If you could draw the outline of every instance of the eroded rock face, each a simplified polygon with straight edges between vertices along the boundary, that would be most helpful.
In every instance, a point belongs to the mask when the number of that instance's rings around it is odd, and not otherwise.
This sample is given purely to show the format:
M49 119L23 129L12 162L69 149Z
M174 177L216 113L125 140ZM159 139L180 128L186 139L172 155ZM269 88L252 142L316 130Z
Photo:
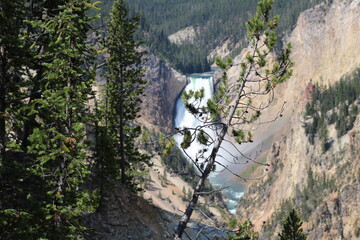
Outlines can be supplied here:
M146 66L145 78L148 82L145 92L145 96L140 110L141 117L138 121L146 127L157 131L170 132L173 128L173 115L177 97L178 97L185 86L187 82L186 77L175 70L171 68L170 64L160 59L151 53L146 56L147 60L144 65Z
M348 74L360 66L360 0L335 0L328 1L302 13L299 18L296 26L289 39L293 46L292 58L295 63L293 76L284 84L279 85L276 94L279 101L286 101L284 116L289 116L289 120L276 137L273 148L269 150L268 161L271 165L269 171L264 173L266 177L251 187L243 202L243 206L239 207L238 212L241 217L251 219L256 225L259 231L264 221L268 222L273 212L279 209L281 202L296 195L296 185L302 188L306 185L309 168L318 176L324 176L328 179L335 179L336 189L331 192L324 192L323 198L304 224L304 228L309 240L316 239L342 239L360 239L360 216L359 212L360 180L360 149L359 142L360 116L349 134L340 138L330 136L334 141L331 148L324 154L319 145L312 145L308 143L303 124L303 114L306 101L305 92L309 83L332 84L340 80L341 76ZM279 226L272 231L279 232ZM276 107L268 110L275 112Z
M141 197L138 196L125 187L120 185L112 189L103 200L100 207L96 213L90 214L84 217L88 227L95 229L84 238L88 240L169 240L174 238L174 233L180 219L179 215L165 211L156 207ZM214 239L224 239L226 236L226 232L214 227L201 224L196 221L190 221L186 230L186 235L193 239L203 240Z
M175 33L171 34L168 38L170 42L175 44L180 45L184 43L194 43L196 36L199 32L201 30L197 27L189 26Z
M175 229L176 220L179 218L174 216L176 215L161 210L151 205L145 200L137 196L133 193L123 186L118 186L111 191L103 200L100 207L96 213L86 216L86 220L89 226L95 229L95 231L85 238L89 240L117 240L127 239L125 240L150 239L159 240L172 239L173 229Z
M295 60L297 69L308 70L306 71L298 72L299 76L304 77L310 80L309 77L318 82L322 81L322 83L327 84L336 82L342 76L360 65L360 57L359 59L360 46L359 42L360 38L360 26L359 22L360 16L360 0L335 0L333 1L328 1L302 13L299 18L296 27L292 33L289 40L293 45L293 59Z

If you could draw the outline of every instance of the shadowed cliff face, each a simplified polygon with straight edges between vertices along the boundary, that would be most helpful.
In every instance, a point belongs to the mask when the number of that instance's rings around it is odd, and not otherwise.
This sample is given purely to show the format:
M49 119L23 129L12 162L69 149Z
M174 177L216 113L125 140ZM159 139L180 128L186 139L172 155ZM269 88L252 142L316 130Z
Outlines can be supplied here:
M101 203L101 205L97 212L83 216L87 226L93 230L84 238L90 240L169 240L173 238L180 216L176 214L160 209L137 195L124 186L119 185L113 188L111 192L108 192ZM191 227L186 230L188 236L192 239L204 240L213 239L217 236L222 240L225 236L224 232L217 228L201 224L197 221L191 221L189 225Z
M137 196L125 187L123 186L118 186L111 191L104 198L98 211L85 217L85 219L89 226L95 230L85 238L91 240L138 239L172 239L173 232L171 232L175 225L177 217L173 214L161 210L151 205L145 200Z
M155 131L170 132L173 128L173 113L177 98L186 84L186 76L182 75L176 71L167 63L150 53L146 56L147 60L144 65L146 66L145 78L148 82L145 92L145 96L142 103L140 112L141 116L138 121L146 127Z
M258 182L254 182L238 209L239 217L249 218L256 223L258 231L264 221L268 222L272 214L279 209L281 202L297 195L296 185L301 192L307 183L309 168L313 171L316 176L324 176L328 179L334 179L335 189L330 191L324 189L321 198L304 224L304 229L308 234L308 239L339 239L343 235L345 239L355 239L360 238L360 216L359 211L360 187L360 146L356 142L360 141L360 128L359 115L353 129L345 136L338 138L330 132L330 137L333 141L332 147L324 154L318 144L312 145L308 142L303 125L304 108L306 103L305 90L308 83L332 84L340 80L341 76L348 74L360 66L360 0L335 0L328 1L302 13L299 18L296 26L288 40L293 44L292 58L295 63L293 77L276 89L277 102L267 112L276 112L278 102L287 101L284 114L290 118L279 131L267 157L271 167L268 172L264 172L265 178ZM273 231L279 232L279 225L275 225Z

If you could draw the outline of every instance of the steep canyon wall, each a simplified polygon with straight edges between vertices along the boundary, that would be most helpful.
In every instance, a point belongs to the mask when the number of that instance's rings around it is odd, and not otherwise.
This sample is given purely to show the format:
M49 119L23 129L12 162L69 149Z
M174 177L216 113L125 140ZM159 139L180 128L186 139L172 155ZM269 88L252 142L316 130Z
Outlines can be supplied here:
M330 129L330 138L332 142L332 146L325 154L317 144L311 146L305 134L304 121L304 108L307 101L305 97L305 88L310 81L325 85L334 84L343 76L350 73L360 67L360 0L335 0L328 1L302 13L299 18L296 26L288 40L293 46L292 58L295 63L293 77L276 89L276 100L274 106L266 111L270 114L277 111L282 102L286 102L286 109L284 114L287 119L282 124L267 157L268 161L271 165L268 172L264 171L265 177L260 181L253 183L243 200L239 205L238 218L249 218L255 222L258 230L264 224L269 224L272 214L284 207L284 201L295 197L299 191L303 192L308 182L310 170L320 179L333 179L335 187L331 190L324 188L318 203L312 205L313 210L305 221L304 228L310 239L360 239L360 216L359 212L360 188L360 172L359 137L360 133L359 116L352 130L346 135L340 138ZM279 230L279 224L273 223L273 229Z
M186 76L181 74L172 68L170 64L162 60L150 52L146 57L145 67L146 67L145 77L148 81L148 84L146 88L140 113L141 117L137 120L145 127L159 132L160 131L164 133L169 132L173 129L173 120L174 108L177 98L181 93L187 82Z

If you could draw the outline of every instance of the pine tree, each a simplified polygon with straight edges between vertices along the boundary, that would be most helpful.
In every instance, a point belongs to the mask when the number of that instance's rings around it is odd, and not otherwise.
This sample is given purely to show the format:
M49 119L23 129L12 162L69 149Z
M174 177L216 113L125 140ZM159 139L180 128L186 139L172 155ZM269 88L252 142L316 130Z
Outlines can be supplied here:
M32 1L27 3L16 1L1 1L1 37L2 63L3 77L0 82L4 90L7 107L11 106L10 131L17 144L22 142L24 154L14 143L6 155L6 161L1 163L0 196L0 239L79 239L85 228L79 220L81 215L92 208L90 201L90 192L83 190L82 186L88 171L84 141L88 110L86 106L91 90L93 79L91 68L93 53L87 42L87 33L90 28L88 23L90 19L86 15L86 11L92 6L88 0L54 1ZM25 75L29 68L33 73ZM20 39L20 30L24 30ZM18 92L20 86L24 87Z
M36 99L41 99L41 92L43 81L45 70L44 63L49 63L54 59L41 57L48 50L51 43L51 38L49 38L49 34L45 32L41 25L47 18L56 16L61 10L58 6L66 4L66 0L34 0L25 4L26 24L23 34L23 38L26 39L29 52L29 54L26 59L30 63L32 73L28 76L29 82L27 85L28 105L21 108L23 119L21 135L19 137L21 144L21 150L27 153L27 148L29 145L29 137L32 133L33 130L36 125L36 114L33 113L33 107L37 108L31 103Z
M28 53L24 39L21 36L22 29L25 27L24 22L25 17L24 10L25 6L24 1L16 0L5 0L0 2L0 239L23 239L27 232L26 223L29 222L29 214L21 208L27 204L26 199L27 190L23 186L25 181L30 180L25 178L25 170L28 165L23 162L24 158L15 153L18 149L17 145L19 133L18 125L21 120L21 115L19 110L24 104L22 100L25 96L21 88L28 84L25 79L26 69L30 65L26 57Z
M23 1L15 0L5 0L0 2L0 167L1 165L1 159L5 160L5 154L6 146L8 141L7 136L9 132L6 127L6 122L9 122L10 118L10 108L19 103L19 99L21 99L20 87L24 85L21 76L25 74L23 68L25 65L24 57L26 54L26 50L20 36L21 29L24 27L24 5ZM12 112L12 119L16 119L15 112Z
M139 49L139 43L134 40L133 36L138 27L139 17L137 16L130 18L125 4L123 0L119 0L114 2L110 17L109 25L107 29L107 37L105 41L109 56L107 60L108 62L108 68L107 81L105 93L105 113L107 136L113 142L116 147L116 152L114 158L118 160L116 168L120 170L120 176L122 184L126 184L134 188L137 184L133 178L131 172L136 172L137 164L143 165L148 163L148 157L140 153L136 147L135 140L141 133L141 128L133 122L138 116L142 96L144 91L145 81L143 78L143 70L141 63L144 52ZM103 164L114 164L109 162Z
M292 72L291 68L293 64L290 59L291 46L287 45L283 51L279 54L277 60L271 64L267 64L268 56L275 52L275 48L278 38L275 30L278 25L279 20L279 16L271 17L270 12L273 4L273 0L262 0L258 2L256 14L246 24L248 30L249 50L245 57L246 59L241 64L241 71L239 76L234 83L230 84L227 78L227 71L233 65L232 58L225 60L217 59L217 65L225 71L220 83L217 88L217 92L213 99L208 100L205 107L199 106L203 96L202 90L196 92L192 91L183 94L183 100L185 105L190 112L201 121L200 125L192 129L184 128L179 130L184 135L181 147L185 149L190 146L191 142L198 138L198 134L208 136L206 137L202 136L200 143L204 146L198 151L210 153L206 155L199 154L196 159L191 159L200 172L200 179L195 188L191 199L180 221L176 230L174 239L179 240L183 234L201 194L205 188L205 184L211 172L215 170L216 163L221 164L217 161L218 153L224 139L227 134L231 135L240 144L246 142L252 142L252 132L244 125L253 124L258 121L262 111L268 107L272 100L273 89L279 84L285 81L290 77ZM270 97L258 105L252 100L260 95ZM216 133L214 137L206 134L206 130L211 130L216 128ZM225 165L221 165L224 167L231 172Z
M235 235L230 236L227 240L257 240L259 236L258 232L256 232L253 230L254 226L252 222L248 220L247 220L238 226L238 231L237 229Z
M43 73L36 83L41 92L41 97L34 99L31 103L37 120L35 128L29 138L28 152L34 159L34 167L30 170L32 174L43 180L38 184L43 190L41 204L37 210L42 220L38 223L37 236L53 239L76 239L80 237L84 228L79 220L84 211L91 209L89 192L81 188L89 170L86 162L85 125L88 121L88 110L86 105L92 92L91 87L94 77L91 71L91 66L94 54L87 40L87 33L91 27L87 24L90 20L85 12L91 7L90 1L84 0L72 0L63 5L57 6L58 11L57 15L47 14L44 19L33 23L49 40L49 45L44 52L41 51L37 57L45 61L41 61Z
M297 214L296 210L294 208L289 214L289 216L284 220L282 224L283 228L282 232L278 234L280 238L278 239L283 240L306 240L306 236L303 232L302 228L301 227L302 223L300 218Z

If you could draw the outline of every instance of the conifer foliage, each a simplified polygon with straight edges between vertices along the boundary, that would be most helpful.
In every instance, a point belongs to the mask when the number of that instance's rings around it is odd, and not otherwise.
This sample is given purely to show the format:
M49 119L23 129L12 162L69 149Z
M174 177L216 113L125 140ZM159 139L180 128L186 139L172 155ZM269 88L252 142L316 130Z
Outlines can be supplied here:
M255 232L253 228L255 228L254 227L253 223L249 220L247 220L240 224L239 223L238 229L237 229L235 234L230 236L227 240L257 240L259 236L258 232Z
M26 140L26 148L20 151L19 145L23 139L23 131L16 128L26 124L16 124L11 122L8 127L9 133L13 133L15 141L8 149L2 160L1 170L1 228L4 239L77 239L83 234L84 227L80 222L80 216L91 209L89 192L81 187L89 172L86 161L85 126L88 111L86 106L94 77L89 69L91 65L94 54L89 46L86 35L90 28L89 23L90 19L85 13L91 6L90 1L82 0L72 0L49 9L42 9L40 18L35 11L44 6L39 3L25 4L19 4L20 9L31 12L34 18L27 20L24 36L36 39L30 47L19 35L15 35L18 46L26 45L29 55L22 57L29 62L28 66L21 63L17 66L21 69L33 69L33 74L26 77L22 74L21 79L29 79L21 92L28 96L17 100L19 105L13 105L10 113L12 118L18 114L24 122L32 118L31 132ZM31 94L35 87L40 94L36 98L32 98Z
M279 239L282 240L306 240L306 236L303 232L302 227L301 229L302 222L295 209L293 209L289 214L289 216L284 220L283 225L283 229L281 233L279 233Z
M123 0L119 0L114 2L110 17L109 25L107 29L107 36L105 43L109 56L107 60L108 72L106 79L107 81L104 99L106 103L104 116L106 120L106 132L116 150L114 158L118 161L112 163L114 168L120 170L120 173L114 173L121 177L121 183L136 186L133 176L139 166L140 163L147 163L148 157L140 153L135 145L135 139L141 134L141 127L134 124L134 120L138 117L138 113L140 109L141 97L143 95L146 82L143 77L144 70L141 65L142 59L145 52L139 49L139 43L134 40L133 36L138 26L139 16L129 17L127 8ZM111 162L103 162L107 164Z
M135 140L142 130L132 122L137 117L144 84L141 66L143 53L137 50L139 45L131 38L137 27L138 18L127 18L127 10L122 1L116 1L105 42L109 53L107 82L104 106L90 110L90 102L95 95L92 89L96 73L95 59L100 53L89 39L93 17L89 17L89 9L98 9L92 0L39 0L33 1L5 0L0 3L0 175L0 239L82 239L88 231L81 219L83 215L96 210L99 197L98 190L88 186L91 171L95 172L92 167L101 165L114 173L111 177L115 182L120 175L124 183L136 189L135 171L141 162L147 162L147 157L139 153ZM92 124L97 119L95 136L89 134L94 128ZM95 148L95 158L91 158L91 154ZM101 171L105 175L109 172Z
M36 157L37 174L45 180L42 184L47 193L44 197L46 203L45 208L47 212L45 218L48 219L49 235L60 236L67 238L79 236L78 219L88 207L80 203L88 201L88 192L79 189L88 173L88 168L86 164L86 145L84 144L85 126L88 111L86 105L93 81L93 75L84 67L91 65L91 60L93 53L87 42L87 33L89 29L89 18L85 15L89 2L81 0L74 0L58 7L60 10L57 15L48 17L38 25L51 40L46 52L38 57L53 60L43 63L44 73L40 86L42 97L33 101L36 106L38 125L33 131L29 138L30 145L27 152Z
M190 146L191 142L198 140L203 146L198 152L196 159L191 159L200 172L200 179L196 186L192 197L178 225L174 239L181 239L184 232L198 201L199 197L203 191L205 183L211 172L215 170L216 164L220 165L231 172L226 166L217 160L222 157L219 153L222 143L227 135L231 136L240 144L247 142L252 142L252 129L248 127L248 124L262 124L260 119L261 113L264 109L268 108L273 99L274 95L273 89L279 84L285 81L291 76L292 72L291 68L293 64L290 58L291 46L287 45L281 53L277 54L277 60L269 64L268 58L271 54L275 54L275 48L278 38L275 30L278 25L279 20L279 16L271 16L270 11L272 10L273 0L262 0L258 2L256 14L246 24L248 32L247 37L250 45L246 55L244 61L240 63L241 69L239 77L231 84L227 77L227 71L233 64L232 59L222 60L217 58L217 64L224 72L221 82L218 86L214 98L207 101L206 106L201 106L200 103L203 99L201 91L195 92L188 92L183 95L183 101L189 112L201 121L201 124L195 128L187 128L179 129L179 132L184 136L181 146L184 151ZM260 104L256 104L254 99L260 99ZM260 96L267 96L265 100L258 97ZM208 133L209 131L214 131L214 136ZM278 113L279 118L282 113ZM208 155L204 154L206 152L210 153Z
M8 132L5 126L9 119L9 108L12 102L16 101L20 96L20 88L23 84L21 77L23 73L21 66L25 65L23 58L25 55L26 51L20 39L20 32L24 25L24 10L22 1L16 0L5 0L0 2L0 159L5 157L5 151L8 140Z

